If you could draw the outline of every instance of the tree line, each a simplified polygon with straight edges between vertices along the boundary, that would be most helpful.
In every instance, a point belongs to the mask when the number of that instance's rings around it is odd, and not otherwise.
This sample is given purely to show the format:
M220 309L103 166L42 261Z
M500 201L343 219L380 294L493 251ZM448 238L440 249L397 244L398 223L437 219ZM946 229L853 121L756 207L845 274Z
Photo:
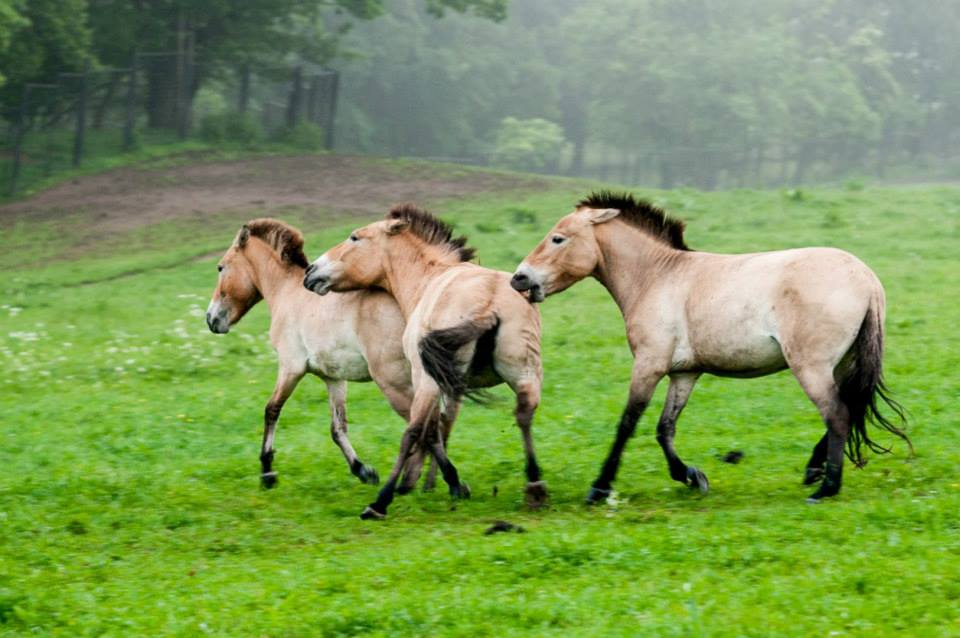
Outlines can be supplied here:
M344 50L354 52L339 65L345 75L340 138L355 149L380 153L498 160L505 129L518 133L517 120L530 122L527 166L544 166L539 148L553 154L557 141L543 142L544 120L558 125L566 149L559 170L574 175L595 175L670 187L686 184L703 188L800 183L846 176L914 177L925 174L960 175L960 75L955 71L960 55L960 3L899 0L623 0L527 0L510 3L508 19L499 23L464 19L434 20L416 0L395 0L384 16L355 28L343 41Z
M27 84L86 67L126 67L135 52L190 50L196 61L190 92L216 91L218 77L252 64L261 68L305 62L338 68L342 77L337 137L339 150L474 161L536 171L598 176L668 187L688 185L704 188L781 184L859 175L955 177L960 171L960 75L954 71L960 52L960 1L916 3L906 0L593 0L254 0L0 0L0 110L9 121ZM146 68L150 127L170 126L177 114L172 82L179 56L156 56Z

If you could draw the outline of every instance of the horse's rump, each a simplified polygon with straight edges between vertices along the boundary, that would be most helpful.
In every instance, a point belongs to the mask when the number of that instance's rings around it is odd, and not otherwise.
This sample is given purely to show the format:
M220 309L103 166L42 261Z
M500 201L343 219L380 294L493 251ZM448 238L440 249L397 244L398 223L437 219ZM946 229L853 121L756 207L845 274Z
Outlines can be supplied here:
M498 378L488 379L493 372L493 357L500 320L495 314L485 318L471 320L449 328L429 331L419 342L419 354L425 370L438 385L445 395L454 399L465 396L475 401L482 402L486 400L485 396L474 388L495 385L499 382ZM462 349L470 344L474 345L469 362L465 369L458 355Z

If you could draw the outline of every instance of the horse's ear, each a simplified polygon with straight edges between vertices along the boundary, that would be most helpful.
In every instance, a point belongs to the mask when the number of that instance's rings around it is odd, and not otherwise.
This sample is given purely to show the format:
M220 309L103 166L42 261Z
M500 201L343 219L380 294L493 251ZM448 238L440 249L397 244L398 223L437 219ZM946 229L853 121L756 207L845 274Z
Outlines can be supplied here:
M600 224L608 221L619 215L621 211L618 209L608 208L610 209L596 210L591 212L590 222L593 224Z
M388 235L393 235L397 234L405 229L409 226L409 222L404 219L389 219L387 223L386 231Z
M238 248L243 248L247 242L249 238L250 234L250 230L248 226L244 224L241 229L237 237L237 244Z

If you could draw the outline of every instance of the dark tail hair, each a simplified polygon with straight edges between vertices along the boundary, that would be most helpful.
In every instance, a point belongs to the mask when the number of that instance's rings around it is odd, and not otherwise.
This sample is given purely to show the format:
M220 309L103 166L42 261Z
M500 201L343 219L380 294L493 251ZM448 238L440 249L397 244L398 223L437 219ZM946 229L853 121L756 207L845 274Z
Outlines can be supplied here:
M906 425L906 418L903 406L893 399L884 383L882 374L883 330L879 309L872 303L863 321L857 336L846 358L847 364L838 381L840 399L846 406L850 414L851 431L847 443L846 455L858 468L866 464L860 449L864 444L874 453L887 453L891 450L880 445L868 437L866 426L868 420L904 440L913 454L912 443L903 429L882 415L878 409L878 397L895 413L900 425Z
M499 320L495 316L491 320L474 320L449 328L431 331L422 338L419 345L419 353L425 370L447 396L458 399L464 396L479 403L487 403L490 399L489 395L481 390L471 389L468 384L468 374L480 359L491 357ZM464 346L472 341L478 341L477 348L474 359L466 371L462 370L455 354Z

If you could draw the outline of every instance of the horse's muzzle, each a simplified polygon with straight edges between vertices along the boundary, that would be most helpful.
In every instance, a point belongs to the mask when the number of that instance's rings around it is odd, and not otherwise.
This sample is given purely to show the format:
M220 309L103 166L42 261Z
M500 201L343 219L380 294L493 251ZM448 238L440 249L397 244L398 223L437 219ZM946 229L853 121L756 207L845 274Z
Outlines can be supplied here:
M206 323L211 332L218 334L226 334L230 328L228 319L226 317L225 313L218 313L214 314L209 311L206 314Z
M330 277L317 274L315 265L311 264L306 271L303 282L304 287L319 295L324 295L330 291L331 286Z
M533 302L541 302L544 298L543 290L542 286L535 282L525 272L519 271L512 276L510 283L512 288L520 292L528 292L529 299Z

